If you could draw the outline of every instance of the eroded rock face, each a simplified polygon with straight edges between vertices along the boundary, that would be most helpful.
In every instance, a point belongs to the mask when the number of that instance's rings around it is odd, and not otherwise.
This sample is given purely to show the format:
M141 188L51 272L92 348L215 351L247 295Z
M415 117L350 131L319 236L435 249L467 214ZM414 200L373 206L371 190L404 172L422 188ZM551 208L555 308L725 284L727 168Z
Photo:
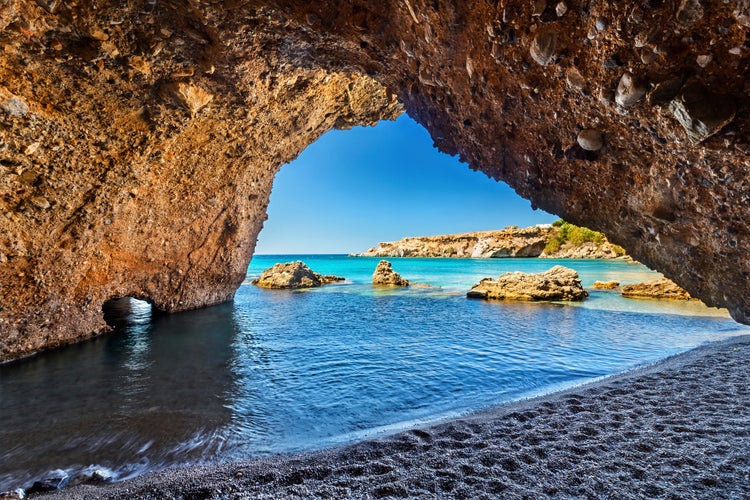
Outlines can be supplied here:
M300 261L276 264L270 268L262 272L258 279L252 281L252 283L262 288L277 289L285 289L308 288L317 287L339 281L343 281L345 278L329 275L322 275L313 271L307 265Z
M750 204L750 141L748 11L743 2L566 2L563 10L553 2L447 2L412 0L180 2L90 0L77 3L7 0L0 9L0 360L92 336L105 328L100 307L109 298L129 295L150 300L159 309L174 312L229 300L243 278L263 220L274 173L326 130L396 117L404 109L430 132L438 147L511 186L535 205L577 224L603 231L636 259L658 269L710 305L726 305L737 320L750 323L748 212ZM603 134L602 148L578 144L580 132L591 129Z
M583 288L577 272L571 269L559 265L541 273L531 273L515 272L502 274L496 279L486 278L482 280L467 293L467 298L474 298L494 300L529 301L580 301L588 297L588 293Z

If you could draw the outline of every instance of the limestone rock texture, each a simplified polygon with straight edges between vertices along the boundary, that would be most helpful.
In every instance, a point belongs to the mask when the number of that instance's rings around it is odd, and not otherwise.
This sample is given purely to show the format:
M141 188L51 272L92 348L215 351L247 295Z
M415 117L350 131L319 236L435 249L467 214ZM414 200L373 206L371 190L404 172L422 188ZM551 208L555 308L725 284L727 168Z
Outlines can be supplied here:
M551 238L557 235L557 228L542 225L524 228L510 227L503 230L487 231L433 236L408 237L392 242L382 242L357 256L367 257L486 258L510 258L517 257L614 259L622 257L622 251L604 239L603 243L585 242L578 244L567 242L559 247L556 251L548 253L545 249Z
M409 286L409 281L405 279L398 273L393 270L390 262L386 260L381 260L376 267L372 277L372 284L378 286L391 286L402 287Z
M414 237L407 237L395 242L382 242L359 255L370 257L442 257L475 258L524 257L538 257L543 251L549 236L553 232L553 228L539 227L529 227L531 228L498 230L434 236Z
M533 273L513 272L500 275L497 279L487 278L482 280L467 293L467 297L492 300L529 301L582 301L589 295L583 288L577 272L571 269L559 265L541 273Z
M314 271L301 261L276 264L270 268L263 271L257 279L252 281L252 283L262 288L277 289L286 289L309 288L321 286L339 281L343 281L346 278L329 275L322 275Z
M242 281L264 219L274 173L327 130L392 119L404 110L426 127L440 150L457 155L471 167L508 183L535 206L604 233L636 259L660 271L711 306L727 306L735 319L750 323L748 212L750 205L750 100L747 2L691 2L689 12L678 1L601 2L597 1L531 2L524 0L449 2L434 0L263 1L82 0L77 2L6 0L0 4L0 361L16 358L106 331L100 308L109 298L131 296L149 300L157 309L173 312L229 301ZM598 130L604 139L599 150L582 149L577 139L582 130Z
M660 279L634 284L623 286L621 292L623 297L634 298L653 299L692 300L691 295L672 281L666 278L660 278Z

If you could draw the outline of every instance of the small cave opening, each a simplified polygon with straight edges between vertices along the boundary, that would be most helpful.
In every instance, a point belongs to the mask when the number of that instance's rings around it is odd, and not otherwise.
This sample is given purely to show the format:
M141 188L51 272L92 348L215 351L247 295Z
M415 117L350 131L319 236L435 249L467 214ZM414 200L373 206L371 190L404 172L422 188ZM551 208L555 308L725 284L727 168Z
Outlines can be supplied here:
M105 322L111 327L115 329L130 325L150 322L153 314L155 310L149 301L127 296L128 297L115 297L105 302L102 307Z

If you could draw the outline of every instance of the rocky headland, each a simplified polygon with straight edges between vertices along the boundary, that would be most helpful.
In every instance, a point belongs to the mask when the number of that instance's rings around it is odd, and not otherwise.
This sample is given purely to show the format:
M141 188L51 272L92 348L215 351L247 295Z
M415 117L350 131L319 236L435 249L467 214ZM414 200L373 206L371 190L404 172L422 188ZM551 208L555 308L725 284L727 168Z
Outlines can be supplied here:
M625 257L624 249L609 242L603 234L560 221L554 225L541 225L524 228L510 227L500 230L420 237L407 237L395 242L383 242L358 255L366 257L437 257L460 258L507 258L518 257L611 259ZM577 232L572 240L569 236L570 228Z
M336 282L345 280L345 278L331 275L322 275L311 270L307 265L300 261L284 263L276 264L270 268L263 271L259 277L252 281L253 284L262 288L277 289L289 289L317 287Z
M571 269L559 265L541 273L531 273L515 272L502 274L497 279L487 278L483 279L467 293L467 297L490 300L527 301L580 301L588 297L588 293L583 288L577 272Z

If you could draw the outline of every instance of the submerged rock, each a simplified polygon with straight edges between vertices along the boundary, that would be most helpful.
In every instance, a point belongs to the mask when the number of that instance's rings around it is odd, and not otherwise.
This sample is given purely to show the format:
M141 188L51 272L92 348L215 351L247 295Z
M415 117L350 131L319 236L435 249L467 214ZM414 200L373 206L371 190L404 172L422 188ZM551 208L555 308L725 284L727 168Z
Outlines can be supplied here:
M671 299L674 300L688 300L692 299L689 293L667 278L660 279L629 285L622 286L622 296L629 298Z
M252 281L252 283L262 288L277 289L283 289L306 288L316 287L338 281L343 281L345 278L335 276L319 274L313 271L305 264L301 261L280 264L277 264L262 272L258 279Z
M56 469L48 472L42 478L37 480L33 483L32 487L27 490L27 493L38 493L55 491L63 487L68 482L69 478L68 474L64 471L60 469Z
M591 287L598 290L613 290L619 288L620 284L618 281L605 281L607 282L600 281L596 281Z
M467 294L467 298L474 298L500 300L533 301L581 301L589 295L583 288L577 272L571 269L560 266L555 266L549 270L538 274L518 272L501 274L497 279L486 278L472 288Z
M378 264L373 274L372 279L373 285L388 286L397 286L401 287L409 285L409 281L401 277L401 275L394 271L390 262L386 260L381 260Z

